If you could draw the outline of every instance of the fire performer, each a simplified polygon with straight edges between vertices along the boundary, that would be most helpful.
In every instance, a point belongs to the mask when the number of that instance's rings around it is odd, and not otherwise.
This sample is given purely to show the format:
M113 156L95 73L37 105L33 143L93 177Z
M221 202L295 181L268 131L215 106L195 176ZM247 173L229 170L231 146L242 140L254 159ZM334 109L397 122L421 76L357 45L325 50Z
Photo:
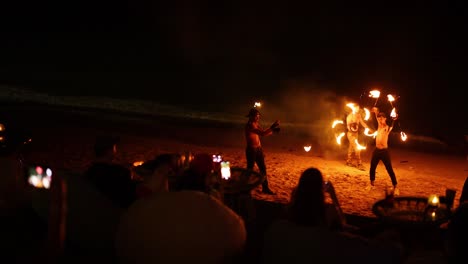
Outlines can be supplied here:
M259 123L260 117L260 113L258 109L252 108L249 112L247 116L249 119L245 126L246 148L247 169L253 170L255 163L259 169L261 175L264 176L264 180L262 184L262 193L273 195L274 193L269 187L263 150L261 144L260 137L272 135L274 133L278 133L280 130L280 123L277 119L268 129L264 130L261 128Z
M352 107L352 111L348 114L346 118L347 128L347 136L349 143L347 156L346 165L349 166L354 167L353 160L356 160L357 163L356 166L359 170L365 170L361 159L360 153L360 149L357 143L359 127L360 123L364 127L370 129L363 119L360 113L360 109L359 105L355 105L357 106Z
M393 189L394 195L399 195L399 191L397 188L397 180L394 171L392 167L390 155L388 149L388 139L389 135L393 128L394 122L397 118L397 115L393 116L391 126L388 126L386 122L386 114L383 112L379 112L378 108L374 107L372 110L375 114L376 118L378 122L378 126L376 138L376 145L371 157L370 174L370 182L371 186L368 188L371 189L374 187L375 176L376 172L376 168L380 160L384 163L386 170L390 177L393 185Z

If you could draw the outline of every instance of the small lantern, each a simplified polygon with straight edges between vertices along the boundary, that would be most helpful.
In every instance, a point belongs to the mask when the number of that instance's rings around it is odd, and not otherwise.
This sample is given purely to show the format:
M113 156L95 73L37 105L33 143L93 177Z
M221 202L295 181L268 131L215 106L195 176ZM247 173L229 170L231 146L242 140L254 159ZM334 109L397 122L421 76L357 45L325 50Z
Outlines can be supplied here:
M434 207L438 207L440 203L440 201L438 195L432 194L434 195L430 195L428 199L428 205Z
M132 165L135 167L141 166L144 162L142 161L135 161L135 163L134 161Z

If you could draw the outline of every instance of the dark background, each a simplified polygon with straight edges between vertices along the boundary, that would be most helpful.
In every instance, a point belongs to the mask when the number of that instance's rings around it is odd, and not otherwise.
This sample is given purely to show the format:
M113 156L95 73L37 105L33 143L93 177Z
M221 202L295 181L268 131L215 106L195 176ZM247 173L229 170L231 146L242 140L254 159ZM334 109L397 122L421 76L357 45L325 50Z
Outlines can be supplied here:
M468 134L465 100L467 45L467 13L461 1L344 1L338 4L331 1L217 1L213 0L197 1L87 1L70 0L66 1L16 1L1 6L0 84L26 88L54 95L82 95L151 100L156 102L185 105L198 110L220 109L249 104L257 100L264 100L278 112L295 112L294 116L312 113L309 121L313 122L317 108L324 102L360 101L372 87L381 89L383 95L390 93L397 95L401 126L415 133L430 135L445 140L462 140L464 134Z

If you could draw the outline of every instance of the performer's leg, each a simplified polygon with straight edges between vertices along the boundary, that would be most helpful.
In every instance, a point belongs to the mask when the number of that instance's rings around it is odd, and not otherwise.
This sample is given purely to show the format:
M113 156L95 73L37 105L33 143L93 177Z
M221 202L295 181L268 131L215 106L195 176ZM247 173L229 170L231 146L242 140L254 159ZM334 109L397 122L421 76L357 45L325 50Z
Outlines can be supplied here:
M264 181L262 183L262 192L270 194L274 194L273 193L269 188L269 185L266 167L263 150L260 147L257 151L255 160L258 167L261 175L264 177Z
M356 143L354 144L355 150L355 154L357 162L358 167L360 165L362 165L361 154L361 150L359 149L357 144ZM356 138L357 140L357 137Z
M360 152L361 154L361 152L357 147L356 145L356 150L355 150L357 162L357 168L360 170L364 171L365 169L362 163Z
M370 169L369 171L371 184L373 185L373 184L375 180L376 168L379 162L380 158L377 151L379 150L375 149L374 150L372 154L370 165Z
M246 150L246 151L247 169L252 170L253 170L255 163L255 150L256 149L247 147Z
M397 181L396 176L392 167L390 156L388 150L384 150L386 151L382 152L382 160L389 175L391 179L393 186L396 187L397 185Z
M349 142L348 149L346 164L347 165L352 165L352 163L355 153L356 148L354 133L348 131L347 136Z

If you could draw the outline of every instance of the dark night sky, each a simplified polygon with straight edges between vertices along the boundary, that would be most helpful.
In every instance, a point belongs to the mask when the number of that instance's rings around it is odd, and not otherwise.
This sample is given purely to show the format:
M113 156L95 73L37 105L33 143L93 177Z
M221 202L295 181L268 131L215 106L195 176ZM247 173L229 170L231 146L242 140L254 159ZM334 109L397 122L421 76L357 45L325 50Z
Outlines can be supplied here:
M362 92L375 86L399 95L401 100L400 110L402 119L438 134L450 130L457 134L468 134L464 93L467 79L467 13L460 1L407 1L403 4L393 1L346 1L338 4L328 1L323 4L312 1L252 1L240 0L231 2L210 0L200 1L128 1L70 1L15 1L9 7L1 7L0 82L58 95L93 95L117 97L138 97L158 101L205 105L211 102L241 103L258 97L272 100L292 88L291 83L303 83L304 89L331 91L341 96L359 97Z

